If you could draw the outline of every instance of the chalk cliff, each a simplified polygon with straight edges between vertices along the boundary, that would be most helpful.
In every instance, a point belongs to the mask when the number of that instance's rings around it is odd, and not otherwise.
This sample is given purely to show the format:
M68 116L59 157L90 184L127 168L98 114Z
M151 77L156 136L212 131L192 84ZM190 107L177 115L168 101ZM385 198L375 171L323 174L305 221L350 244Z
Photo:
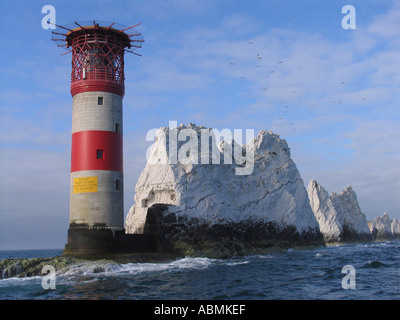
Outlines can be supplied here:
M400 239L400 220L399 220L395 218L392 221L391 226L391 230L393 234L393 235L396 239Z
M372 222L369 227L370 227L370 231L372 235L375 240L387 240L400 239L400 221L394 217L393 221L389 216L388 212L384 212L381 217L376 217Z
M349 186L339 194L333 193L329 194L316 180L311 180L307 189L311 207L319 224L321 233L322 233L326 242L361 241L366 241L371 240L370 231L367 224L366 218L359 206L355 191Z
M331 199L328 193L316 180L312 180L309 184L307 189L308 195L310 202L311 207L318 222L319 223L320 231L323 235L326 242L331 242L340 241L343 233L343 228L338 215L335 209Z
M262 131L246 145L241 146L231 141L223 141L217 148L215 135L211 129L190 124L172 128L162 128L158 130L146 165L135 188L135 203L131 208L126 219L125 228L128 233L144 233L149 225L164 234L171 243L174 249L186 254L225 255L258 252L271 247L284 247L322 243L322 239L316 219L311 209L305 187L296 166L290 157L290 151L286 141L270 131ZM212 143L204 148L204 143L211 139ZM158 215L149 218L148 211ZM210 139L203 139L205 134L209 134ZM178 150L178 161L173 153ZM211 164L205 164L204 159L208 159ZM182 133L190 140L182 139ZM166 206L153 206L161 203ZM159 224L154 227L154 220Z

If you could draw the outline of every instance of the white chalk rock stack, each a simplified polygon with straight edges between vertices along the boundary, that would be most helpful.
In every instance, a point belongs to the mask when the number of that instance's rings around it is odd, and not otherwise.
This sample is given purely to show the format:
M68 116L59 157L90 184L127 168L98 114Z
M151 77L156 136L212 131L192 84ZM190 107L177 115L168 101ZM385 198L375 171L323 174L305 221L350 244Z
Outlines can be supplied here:
M396 239L400 239L400 220L395 218L392 220L391 227L391 231L393 235Z
M370 225L370 230L375 240L387 240L400 239L400 221L394 217L393 221L389 216L388 212L384 212L381 217L376 217Z
M343 191L338 194L333 192L331 195L315 180L311 180L307 189L311 207L320 226L320 230L323 235L326 242L359 241L367 241L371 239L366 217L359 207L355 191L350 186L346 187Z
M223 142L217 147L218 140L211 129L191 124L187 126L182 125L176 128L162 128L158 130L146 165L135 188L135 203L130 210L126 219L125 228L128 233L144 233L148 209L155 204L164 204L171 205L163 217L169 217L164 222L164 228L172 243L183 240L190 243L190 237L200 248L202 243L220 243L224 241L240 245L246 242L252 242L252 246L271 246L275 243L304 243L318 242L322 239L317 222L309 203L306 189L294 162L290 159L290 152L286 141L270 131L262 131L246 145L241 146L231 141ZM209 145L205 145L207 141L213 141ZM209 159L210 164L205 163L205 159ZM209 139L203 139L208 133Z
M311 207L318 222L319 223L320 231L323 235L326 242L333 242L340 241L341 237L343 233L343 228L328 192L315 180L311 180L309 184L307 189L308 195L310 202Z

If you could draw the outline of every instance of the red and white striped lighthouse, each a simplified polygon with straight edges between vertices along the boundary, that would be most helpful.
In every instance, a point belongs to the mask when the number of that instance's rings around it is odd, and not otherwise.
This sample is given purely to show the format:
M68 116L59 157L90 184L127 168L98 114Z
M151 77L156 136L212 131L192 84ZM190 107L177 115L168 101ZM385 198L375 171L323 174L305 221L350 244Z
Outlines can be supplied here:
M53 32L53 39L59 46L67 49L72 55L71 94L73 98L70 197L70 222L65 253L96 253L104 247L112 247L116 232L123 232L124 227L123 196L123 98L125 90L124 83L124 53L140 48L144 41L139 32L132 30L137 26L125 27L111 23L91 21L93 22L76 22L70 25L60 26Z

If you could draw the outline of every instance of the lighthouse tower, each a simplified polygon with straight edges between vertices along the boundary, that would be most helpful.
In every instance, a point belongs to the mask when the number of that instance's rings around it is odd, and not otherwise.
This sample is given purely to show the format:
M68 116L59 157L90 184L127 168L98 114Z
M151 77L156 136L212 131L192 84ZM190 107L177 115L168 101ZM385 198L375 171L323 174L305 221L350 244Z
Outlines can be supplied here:
M73 98L72 121L72 136L69 221L68 238L64 253L69 254L92 254L109 251L118 246L118 237L124 234L123 165L123 99L125 90L124 83L124 52L137 53L133 50L140 48L144 41L140 33L132 29L138 25L127 27L108 22L92 21L90 22L77 22L64 26L57 25L57 29L53 32L53 39L59 47L67 49L67 53L72 53L71 94Z

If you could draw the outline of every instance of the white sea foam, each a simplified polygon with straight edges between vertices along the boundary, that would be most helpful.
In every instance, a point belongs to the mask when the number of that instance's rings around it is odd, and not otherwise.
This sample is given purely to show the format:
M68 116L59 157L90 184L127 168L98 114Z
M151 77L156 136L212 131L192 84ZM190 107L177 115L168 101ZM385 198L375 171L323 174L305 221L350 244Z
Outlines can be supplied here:
M138 274L148 272L178 271L184 270L195 269L197 270L206 268L217 260L206 258L189 258L185 258L166 263L133 263L121 264L110 262L98 262L100 261L76 264L59 271L58 274L69 276L90 275L98 275L100 274L110 276L123 274L121 273Z
M250 262L248 261L240 261L236 262L229 262L225 264L228 266L233 266L247 264Z
M127 272L131 274L136 274L144 272L149 272L160 271L158 272L167 271L181 271L185 270L194 269L198 270L206 268L216 261L215 259L203 258L191 258L187 257L182 259L176 260L172 262L166 263L131 263L123 265L120 265L120 271Z
M119 265L115 263L111 262L93 261L95 262L90 262L75 264L63 269L58 271L57 274L59 275L61 274L69 276L74 275L87 275L103 273L114 272L119 269Z
M274 255L270 254L266 254L268 255L252 255L246 256L247 258L252 259L273 259L275 258Z
M28 285L42 280L42 276L33 276L31 277L13 277L4 279L0 279L0 288L3 287L15 286Z

